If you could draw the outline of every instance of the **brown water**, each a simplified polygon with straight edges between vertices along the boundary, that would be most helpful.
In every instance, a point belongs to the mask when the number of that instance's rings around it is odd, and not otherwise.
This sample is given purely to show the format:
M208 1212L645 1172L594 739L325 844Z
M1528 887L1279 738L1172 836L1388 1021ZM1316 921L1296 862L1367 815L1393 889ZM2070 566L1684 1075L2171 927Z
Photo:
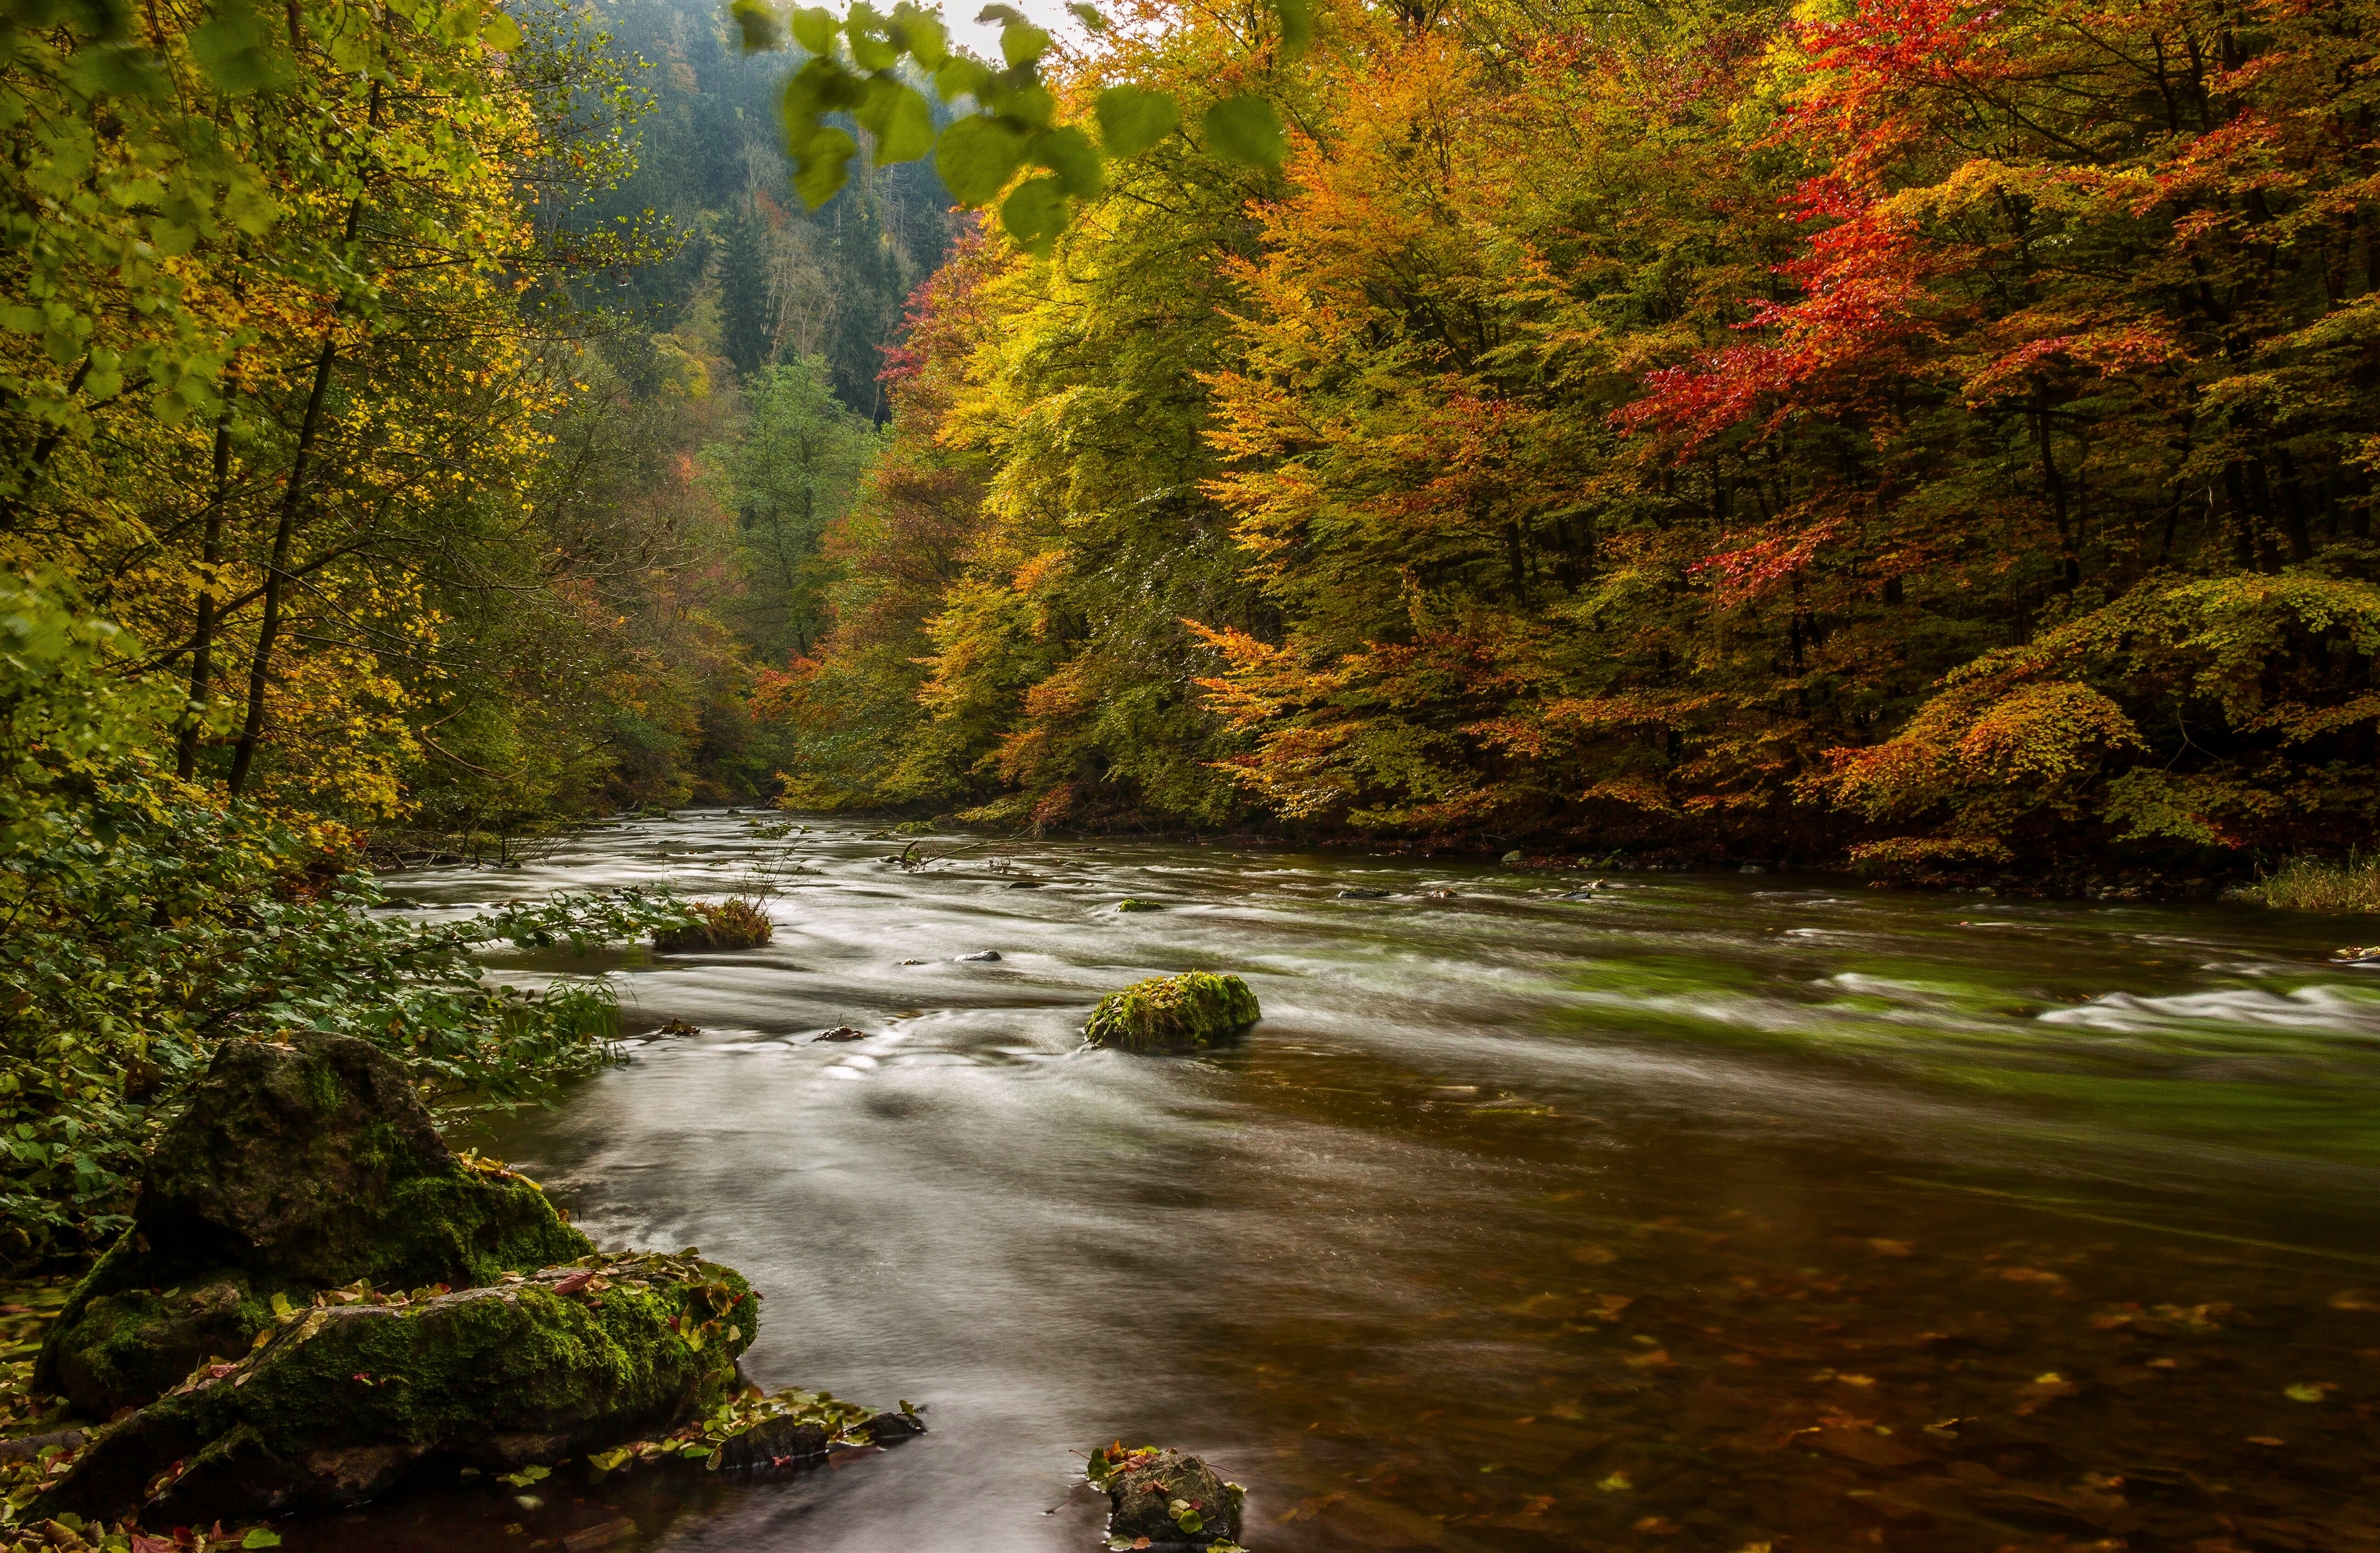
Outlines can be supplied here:
M1038 845L1010 864L1046 887L1020 891L978 851L912 876L847 824L799 842L768 950L659 961L633 954L615 971L631 1034L683 1018L705 1033L637 1047L625 1065L501 1128L492 1147L540 1178L603 1244L692 1245L745 1271L767 1297L754 1379L929 1404L929 1437L844 1469L747 1485L650 1470L591 1488L561 1473L533 1512L482 1488L291 1533L292 1549L525 1545L625 1516L641 1547L841 1550L1096 1548L1105 1503L1076 1494L1083 1451L1114 1438L1195 1449L1249 1487L1246 1542L1257 1549L1896 1548L2380 1549L2380 977L2320 963L2357 925L2226 908L2041 904L1865 892L1837 880L1629 874L1595 900L1557 899L1578 878L1380 858L1148 844ZM588 832L528 871L405 875L396 893L445 905L640 881L714 892L770 850L747 819L713 814ZM1245 975L1267 1015L1238 1049L1196 1060L1086 1050L1078 1030L1095 998L1140 976L1197 967ZM844 1023L872 1032L851 1045L807 1038ZM1171 909L1119 916L1127 894Z

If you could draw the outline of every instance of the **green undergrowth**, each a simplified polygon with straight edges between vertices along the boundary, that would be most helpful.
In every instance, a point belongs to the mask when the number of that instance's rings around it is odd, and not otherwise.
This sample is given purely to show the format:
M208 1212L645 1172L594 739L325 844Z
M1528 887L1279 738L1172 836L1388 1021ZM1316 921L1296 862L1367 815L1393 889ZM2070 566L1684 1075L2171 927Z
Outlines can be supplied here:
M1137 1051L1200 1049L1257 1021L1261 1014L1256 996L1240 977L1194 972L1177 976L1145 979L1100 1001L1084 1031L1091 1044Z
M2230 898L2255 903L2274 909L2337 913L2380 913L2380 856L2351 855L2343 860L2304 856L2289 859L2269 874L2230 891Z

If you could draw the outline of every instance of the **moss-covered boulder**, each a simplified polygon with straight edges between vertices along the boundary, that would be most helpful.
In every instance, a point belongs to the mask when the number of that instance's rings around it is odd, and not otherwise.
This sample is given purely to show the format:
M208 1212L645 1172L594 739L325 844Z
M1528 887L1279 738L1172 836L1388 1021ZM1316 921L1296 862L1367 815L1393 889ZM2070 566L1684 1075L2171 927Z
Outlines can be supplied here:
M1138 1051L1200 1050L1256 1022L1261 1015L1254 992L1236 976L1195 972L1144 980L1101 1000L1086 1026L1086 1037L1092 1044Z
M1105 1488L1111 1499L1109 1547L1236 1544L1241 1527L1244 1489L1226 1482L1198 1457L1170 1449L1148 1447L1127 1448L1118 1443L1093 1450L1087 1474L1094 1486Z
M297 1296L356 1282L400 1290L471 1286L590 1255L593 1245L562 1220L535 1183L499 1167L454 1156L396 1062L358 1037L304 1036L288 1045L227 1043L157 1147L134 1208L134 1228L97 1263L69 1298L37 1362L36 1387L65 1391L79 1414L98 1419L156 1397L210 1357L240 1355L270 1319L273 1294Z
M379 1496L424 1467L511 1469L674 1426L721 1405L735 1389L735 1361L757 1329L758 1298L734 1271L688 1256L591 1256L480 1290L289 1308L250 1355L201 1371L157 1401L103 1431L37 1506L40 1512L181 1525L342 1508Z

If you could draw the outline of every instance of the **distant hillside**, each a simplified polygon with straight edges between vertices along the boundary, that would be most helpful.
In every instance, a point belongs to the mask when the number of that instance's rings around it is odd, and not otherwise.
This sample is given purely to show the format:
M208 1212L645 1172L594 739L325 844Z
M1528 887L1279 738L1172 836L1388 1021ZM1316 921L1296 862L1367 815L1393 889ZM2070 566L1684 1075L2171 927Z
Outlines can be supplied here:
M877 380L883 347L894 340L908 291L940 264L954 231L950 197L929 162L865 169L818 212L805 212L792 192L777 128L776 98L799 56L778 54L745 57L728 35L722 10L704 0L602 0L596 10L620 60L646 62L633 79L656 100L638 131L638 171L622 188L595 203L590 217L603 224L649 211L670 219L688 238L674 261L632 271L608 304L645 311L662 331L682 327L707 288L715 300L719 351L744 375L794 355L823 356L838 399L880 423L890 412Z

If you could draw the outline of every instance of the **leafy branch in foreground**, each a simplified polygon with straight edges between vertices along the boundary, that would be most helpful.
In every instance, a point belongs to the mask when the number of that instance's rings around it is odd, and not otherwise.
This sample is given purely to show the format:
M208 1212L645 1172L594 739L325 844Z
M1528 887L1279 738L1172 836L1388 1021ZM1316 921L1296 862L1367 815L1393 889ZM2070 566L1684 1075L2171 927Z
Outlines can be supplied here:
M1127 83L1108 87L1095 100L1096 140L1081 126L1057 122L1057 102L1043 79L1042 62L1051 47L1050 34L1006 5L987 5L977 20L1001 24L1002 69L950 44L939 9L902 0L887 15L858 0L839 18L824 7L796 9L785 20L763 0L732 0L747 54L785 47L788 38L809 56L786 83L781 106L787 152L795 164L794 187L812 210L842 189L859 147L852 134L828 121L844 114L870 134L880 165L933 156L936 170L961 206L978 209L998 200L1002 226L1026 251L1045 256L1071 222L1071 202L1096 199L1106 187L1105 161L1139 155L1181 127L1182 106L1170 91ZM1225 160L1271 170L1282 165L1288 146L1278 113L1263 97L1244 94L1222 99L1205 111L1200 123L1209 151ZM1270 0L1281 57L1294 56L1313 36L1313 0ZM974 108L936 131L934 109L913 80L927 79L945 105L965 101ZM1108 23L1091 5L1076 3L1068 7L1094 34Z

